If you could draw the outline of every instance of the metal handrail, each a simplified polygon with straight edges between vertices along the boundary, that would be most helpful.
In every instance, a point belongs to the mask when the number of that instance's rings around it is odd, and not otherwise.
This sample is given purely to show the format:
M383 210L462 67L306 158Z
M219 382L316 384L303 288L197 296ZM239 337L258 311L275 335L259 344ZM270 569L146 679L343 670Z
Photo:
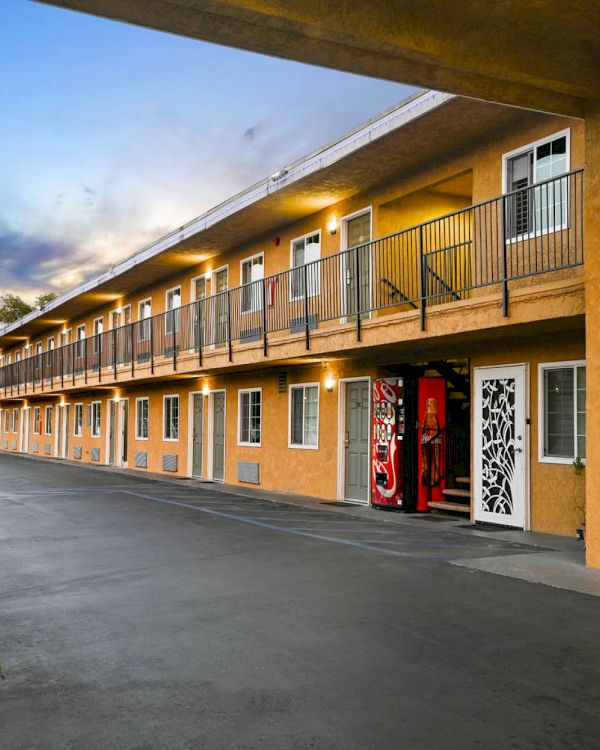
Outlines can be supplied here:
M501 288L504 314L508 314L508 282L583 264L583 169L576 169L551 179L458 210L306 264L298 268L284 270L254 282L223 291L181 307L103 332L0 368L0 387L13 395L35 391L70 377L73 386L78 375L84 375L86 384L111 376L118 381L121 367L129 366L133 377L137 366L149 363L153 374L156 360L170 360L175 371L181 352L197 352L199 368L203 366L203 350L225 347L231 361L234 341L242 344L261 340L266 355L270 335L281 331L302 334L309 349L311 331L324 322L338 320L340 325L353 324L360 341L362 318L378 311L395 308L420 309L423 329L429 307L469 298L478 288L495 285Z

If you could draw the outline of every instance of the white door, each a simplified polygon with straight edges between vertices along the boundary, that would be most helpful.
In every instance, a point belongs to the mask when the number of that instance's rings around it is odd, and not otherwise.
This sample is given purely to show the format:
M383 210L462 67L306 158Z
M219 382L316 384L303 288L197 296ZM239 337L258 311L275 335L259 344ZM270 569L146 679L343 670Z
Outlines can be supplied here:
M475 520L525 529L527 488L526 483L527 451L526 424L527 382L525 365L510 365L506 366L477 368L474 372L475 399L473 412L474 426L474 474L472 483L474 494L474 514Z
M22 410L22 436L21 451L24 453L29 453L30 418L30 408L25 406Z

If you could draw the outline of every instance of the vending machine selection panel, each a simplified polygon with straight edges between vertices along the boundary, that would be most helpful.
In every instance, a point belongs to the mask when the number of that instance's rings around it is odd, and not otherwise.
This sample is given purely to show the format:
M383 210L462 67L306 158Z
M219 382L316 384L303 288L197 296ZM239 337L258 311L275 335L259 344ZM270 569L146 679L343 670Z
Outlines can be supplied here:
M404 378L385 378L373 381L372 388L371 478L371 501L373 505L387 507L404 508L404 484L403 469L404 440L406 428L406 410L404 398Z

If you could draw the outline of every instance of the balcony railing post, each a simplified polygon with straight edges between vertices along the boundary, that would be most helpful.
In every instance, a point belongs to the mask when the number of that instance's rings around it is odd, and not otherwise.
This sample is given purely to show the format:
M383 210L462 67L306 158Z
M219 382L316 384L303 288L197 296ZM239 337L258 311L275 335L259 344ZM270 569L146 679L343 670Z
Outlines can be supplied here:
M227 294L227 327L228 349L228 358L231 363L232 360L232 342L231 319L231 293L228 289Z
M507 252L506 248L507 244L506 221L506 196L503 195L501 202L501 236L502 268L502 313L503 317L508 317L508 290L507 267Z
M267 354L267 327L268 323L267 310L267 301L266 286L267 282L263 277L262 284L262 306L263 340L263 353L265 357Z
M307 350L310 348L310 340L309 317L308 294L308 280L307 265L306 262L303 266L304 286L304 306L305 328L305 346Z
M101 381L102 359L102 348L103 334L98 334L98 379L100 383Z
M76 349L76 345L75 343L71 343L71 361L72 367L71 365L72 373L72 385L75 385L75 363Z
M196 317L196 331L198 354L198 365L202 367L202 350L204 326L204 320L206 313L204 299L201 299L196 302L196 310L194 314Z
M176 307L171 311L172 321L172 333L173 355L173 369L176 370L177 364L177 342L175 324L175 313Z
M17 389L17 395L20 395L20 361L17 361L16 365L16 369Z
M361 303L360 292L360 263L359 248L357 247L354 251L355 275L355 295L356 317L356 339L359 343L361 339L361 328L360 307Z
M150 354L151 370L151 374L154 374L154 326L152 317L148 318L150 331Z
M131 369L131 374L133 378L135 371L134 345L134 329L135 323L130 323L130 347Z
M426 309L427 287L426 262L423 245L423 226L419 225L419 247L420 269L420 309L421 331L425 331L426 319Z
M117 329L113 327L112 336L112 346L113 368L113 374L115 381L117 378Z
M61 354L61 388L64 388L64 346L61 346L60 350Z

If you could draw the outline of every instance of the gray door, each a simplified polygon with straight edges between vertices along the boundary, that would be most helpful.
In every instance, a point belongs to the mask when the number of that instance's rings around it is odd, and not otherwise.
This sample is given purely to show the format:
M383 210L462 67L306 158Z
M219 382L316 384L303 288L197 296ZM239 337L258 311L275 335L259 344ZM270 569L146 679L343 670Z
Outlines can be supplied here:
M65 416L64 414L65 424L64 428L65 432L64 439L63 458L67 459L69 456L69 441L70 419L70 405L66 404L63 408L64 408Z
M371 230L370 226L371 222L370 211L351 219L346 222L346 245L348 249L355 248L350 252L345 254L344 259L346 282L346 307L347 315L351 319L357 310L357 305L360 305L360 311L367 311L370 307L370 252ZM359 295L357 295L357 285L359 285ZM362 317L368 314L363 312Z
M57 457L62 458L64 457L62 452L63 432L63 414L65 406L58 406L57 433Z
M225 432L225 394L221 392L213 394L213 434L212 438L213 446L213 469L212 476L214 481L224 481Z
M193 412L192 435L192 476L202 478L203 465L202 461L203 455L203 408L204 398L202 394L193 394Z
M110 406L109 409L109 464L113 466L115 462L116 446L116 405L115 401L109 401Z
M128 442L129 402L125 400L121 402L121 435L122 439L121 444L121 464L126 465L128 461Z
M346 383L345 402L345 499L368 503L368 486L369 472L368 468L369 446L369 382L366 380Z

